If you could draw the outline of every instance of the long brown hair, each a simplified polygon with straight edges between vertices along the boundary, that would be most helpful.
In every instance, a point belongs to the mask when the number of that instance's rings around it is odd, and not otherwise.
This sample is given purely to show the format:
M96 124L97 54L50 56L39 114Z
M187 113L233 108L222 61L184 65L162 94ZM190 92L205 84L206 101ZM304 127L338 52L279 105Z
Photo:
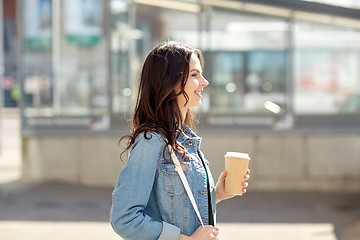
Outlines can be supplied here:
M186 105L189 99L184 90L190 70L190 59L192 54L196 54L203 68L203 57L201 51L177 42L164 42L155 47L148 55L143 65L137 99L135 109L132 118L132 134L121 137L119 143L125 139L129 140L125 149L121 155L130 149L139 135L144 132L145 138L149 139L146 134L148 132L156 132L161 134L167 143L163 151L164 159L166 146L170 144L176 152L182 154L182 162L186 153L184 148L176 140L178 130L186 124L191 128L194 126L195 114L189 108L184 121L176 98L182 94L186 100Z

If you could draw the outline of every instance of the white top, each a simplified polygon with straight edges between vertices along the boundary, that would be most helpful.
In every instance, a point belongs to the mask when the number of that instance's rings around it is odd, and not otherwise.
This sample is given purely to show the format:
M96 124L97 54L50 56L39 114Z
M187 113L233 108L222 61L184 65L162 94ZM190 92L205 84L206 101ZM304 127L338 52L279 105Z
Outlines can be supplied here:
M248 153L231 152L228 152L225 154L225 158L228 157L232 157L246 159L250 160L250 157Z

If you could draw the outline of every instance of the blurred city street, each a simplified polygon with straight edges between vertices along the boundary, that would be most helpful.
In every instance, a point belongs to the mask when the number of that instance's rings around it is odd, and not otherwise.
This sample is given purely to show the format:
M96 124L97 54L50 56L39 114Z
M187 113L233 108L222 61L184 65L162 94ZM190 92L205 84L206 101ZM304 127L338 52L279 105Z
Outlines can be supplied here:
M3 113L2 128L2 145L0 164L0 240L69 240L122 239L113 232L109 223L109 214L111 203L111 188L105 188L89 187L56 183L29 184L21 181L20 167L21 167L19 128L19 122L16 112ZM252 192L250 180L250 186L247 193L242 197L238 197L219 204L217 211L217 217L221 240L235 240L239 239L258 240L360 240L360 193L282 192Z
M360 240L360 0L225 0L152 0L0 0L0 240L121 240L110 224L113 185L129 154L125 150L138 144L121 136L136 134L149 127L167 136L165 142L173 143L174 135L187 125L202 138L201 149L208 161L215 181L224 169L233 170L223 159L227 152L249 153L251 176L246 194L219 203L215 208L220 240ZM158 170L167 180L154 185L153 192L163 191L181 195L186 205L185 193L177 192L179 178L165 162L167 154L164 150L163 157L154 158L159 164ZM151 155L146 153L146 157L134 158L140 160L139 169L131 180L147 176L143 172ZM192 171L191 186L205 187L199 173ZM189 139L189 145L201 159L200 144ZM188 165L201 170L203 179L209 179L201 164L190 161ZM198 196L207 192L194 187L193 192Z

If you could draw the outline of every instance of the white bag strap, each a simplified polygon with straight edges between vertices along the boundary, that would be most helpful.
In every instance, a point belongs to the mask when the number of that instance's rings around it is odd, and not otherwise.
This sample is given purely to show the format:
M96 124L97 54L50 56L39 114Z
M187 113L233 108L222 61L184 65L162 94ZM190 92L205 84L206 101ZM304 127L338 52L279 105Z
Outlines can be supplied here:
M204 226L203 222L196 203L194 197L187 180L180 163L175 153L170 145L168 145L169 150L171 154L171 157L175 165L175 168L178 173L186 191L189 198L197 215L202 226Z

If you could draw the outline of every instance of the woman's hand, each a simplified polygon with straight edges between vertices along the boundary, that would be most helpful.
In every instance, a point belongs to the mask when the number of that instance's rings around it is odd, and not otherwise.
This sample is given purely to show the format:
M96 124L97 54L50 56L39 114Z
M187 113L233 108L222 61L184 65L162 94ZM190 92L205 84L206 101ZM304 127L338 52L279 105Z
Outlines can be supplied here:
M223 171L220 175L217 182L215 191L216 197L216 203L218 203L223 200L229 199L237 195L234 195L225 193L225 180L227 173L226 171ZM245 176L244 177L245 181L246 181L250 178L250 170L248 169ZM247 190L245 189L248 187L248 183L246 182L245 183L244 181L243 186L244 187L242 191L244 193L246 193Z
M190 240L214 240L218 239L217 237L219 229L210 225L206 225L204 226L200 226L190 237L186 237L183 235L180 236L179 240L185 239Z

